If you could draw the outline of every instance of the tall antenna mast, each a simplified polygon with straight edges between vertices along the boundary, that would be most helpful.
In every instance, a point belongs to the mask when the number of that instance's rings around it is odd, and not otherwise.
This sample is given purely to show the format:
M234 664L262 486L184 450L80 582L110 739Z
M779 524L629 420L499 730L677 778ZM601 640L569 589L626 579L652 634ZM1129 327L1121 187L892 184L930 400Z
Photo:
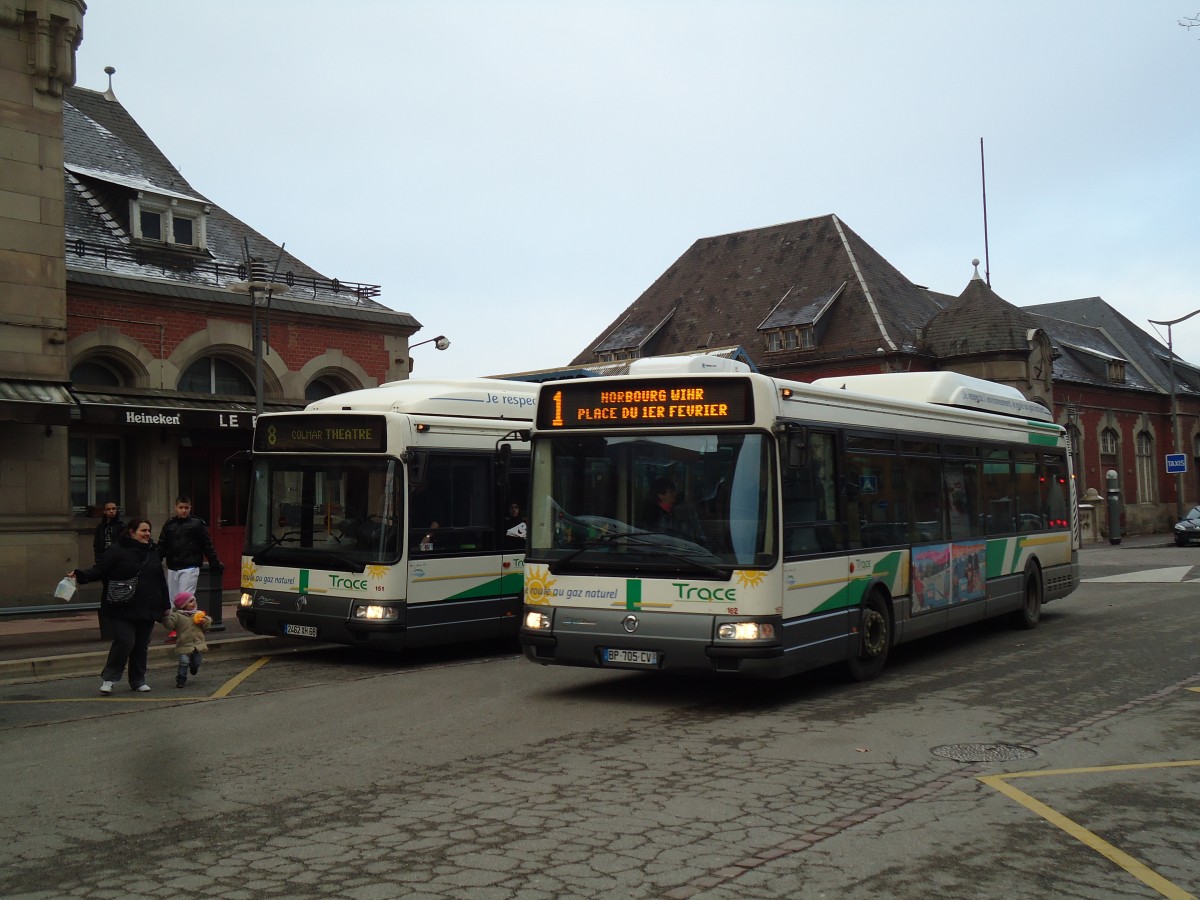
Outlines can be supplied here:
M982 199L983 201L983 219L985 251L985 281L990 289L990 261L988 241L987 211L986 198L986 171L984 155L984 140L981 136L980 143L981 169Z

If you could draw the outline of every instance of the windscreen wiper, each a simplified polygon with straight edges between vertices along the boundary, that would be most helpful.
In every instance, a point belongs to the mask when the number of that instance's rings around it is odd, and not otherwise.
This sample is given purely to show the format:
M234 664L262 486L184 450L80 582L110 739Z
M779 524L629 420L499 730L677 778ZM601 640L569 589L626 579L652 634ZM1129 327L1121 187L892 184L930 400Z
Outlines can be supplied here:
M652 549L679 562L698 568L722 579L730 578L732 567L720 567L695 558L694 554L688 555L686 549L673 546L659 541L645 539L649 537L675 537L664 532L636 531L622 532L610 531L601 533L597 538L589 539L566 555L550 563L549 570L552 574L560 574L563 567L583 553L620 539L640 547Z
M568 563L586 551L595 549L619 537L623 538L632 536L631 534L612 531L601 532L598 537L587 539L579 546L564 556L550 563L548 569L553 574L559 574L562 566Z

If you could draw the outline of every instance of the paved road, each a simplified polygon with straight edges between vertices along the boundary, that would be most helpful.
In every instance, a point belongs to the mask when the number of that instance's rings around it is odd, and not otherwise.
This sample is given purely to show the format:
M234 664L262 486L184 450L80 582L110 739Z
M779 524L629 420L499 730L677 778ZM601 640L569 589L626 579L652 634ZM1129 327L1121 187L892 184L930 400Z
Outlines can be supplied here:
M1041 628L1025 633L989 624L899 649L881 681L852 686L823 671L780 684L703 682L537 667L496 646L366 661L341 650L217 662L186 690L98 698L93 677L0 687L0 777L3 783L0 895L7 897L113 896L550 897L1182 897L1200 893L1200 670L1196 650L1200 597L1187 550L1085 553L1086 583L1073 597L1048 605Z

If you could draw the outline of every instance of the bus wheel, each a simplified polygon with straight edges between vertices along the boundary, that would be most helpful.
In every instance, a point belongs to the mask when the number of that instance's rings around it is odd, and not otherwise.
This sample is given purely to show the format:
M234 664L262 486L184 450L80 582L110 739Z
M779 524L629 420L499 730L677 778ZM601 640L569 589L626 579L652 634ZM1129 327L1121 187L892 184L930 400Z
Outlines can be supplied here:
M891 622L886 604L878 591L871 593L865 600L860 612L860 620L854 656L847 660L847 668L851 677L857 681L871 680L881 674L886 662L891 641Z
M1030 562L1026 569L1024 576L1024 594L1021 608L1012 613L1011 621L1015 627L1026 630L1030 630L1038 626L1043 600L1043 589L1041 572L1036 563Z

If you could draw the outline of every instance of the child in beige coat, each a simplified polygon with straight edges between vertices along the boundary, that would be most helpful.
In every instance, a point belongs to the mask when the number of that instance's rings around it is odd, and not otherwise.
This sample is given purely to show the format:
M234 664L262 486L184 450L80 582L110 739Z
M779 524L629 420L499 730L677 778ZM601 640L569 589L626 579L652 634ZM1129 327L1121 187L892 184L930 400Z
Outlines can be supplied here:
M205 613L198 610L194 595L188 592L180 592L174 596L173 607L163 620L163 625L170 631L177 633L176 648L179 654L176 681L176 688L182 688L186 685L189 669L192 675L197 673L202 661L202 652L208 649L205 639L205 632L212 623L212 619Z

